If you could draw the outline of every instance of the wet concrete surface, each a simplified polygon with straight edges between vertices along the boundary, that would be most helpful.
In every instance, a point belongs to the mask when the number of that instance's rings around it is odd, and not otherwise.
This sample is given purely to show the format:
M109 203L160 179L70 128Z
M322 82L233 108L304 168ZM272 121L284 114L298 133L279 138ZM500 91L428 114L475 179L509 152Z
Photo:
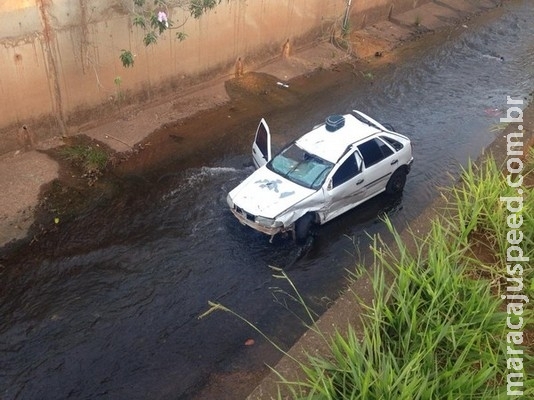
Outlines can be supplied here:
M318 315L332 303L346 284L346 270L358 260L366 260L370 235L385 232L379 217L387 212L399 229L420 214L438 193L438 187L447 185L469 158L474 158L496 137L490 131L502 114L506 95L528 98L532 89L534 53L531 6L520 1L494 21L453 32L407 50L408 57L375 66L354 62L291 80L288 88L279 88L273 75L252 73L225 85L232 102L162 127L140 144L143 149L122 162L89 191L68 177L53 190L62 195L49 203L36 227L34 241L21 242L1 250L1 265L0 384L2 398L140 398L243 398L280 356L264 339L240 321L221 313L198 321L209 300L221 302L251 320L284 348L289 348L305 329L294 313L302 317L302 311L280 292L291 290L287 284L273 277L269 265L283 267ZM224 205L226 194L251 172L250 145L259 117L267 118L277 147L299 136L332 113L346 112L355 107L411 136L416 159L402 198L380 196L320 229L312 246L303 249L280 237L271 245L267 238L239 225ZM58 211L63 212L60 225L49 222ZM57 202L65 198L75 199L75 208ZM251 337L256 344L244 346Z

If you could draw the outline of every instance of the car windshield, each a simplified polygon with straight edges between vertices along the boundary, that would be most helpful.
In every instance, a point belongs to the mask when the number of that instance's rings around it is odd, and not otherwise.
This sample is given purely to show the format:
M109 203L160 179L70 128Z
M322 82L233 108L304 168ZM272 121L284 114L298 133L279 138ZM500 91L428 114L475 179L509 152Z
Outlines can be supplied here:
M333 164L303 150L293 143L272 159L267 165L269 169L288 179L293 182L310 189L316 189L320 188L329 172L333 168Z

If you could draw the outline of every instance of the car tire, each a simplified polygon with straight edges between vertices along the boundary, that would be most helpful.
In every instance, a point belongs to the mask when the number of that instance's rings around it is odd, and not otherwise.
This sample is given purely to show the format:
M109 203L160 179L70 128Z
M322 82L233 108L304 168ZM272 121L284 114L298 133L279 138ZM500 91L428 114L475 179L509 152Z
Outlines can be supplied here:
M388 182L386 186L386 194L397 194L402 192L404 188L406 181L407 174L405 168L399 168L393 173Z
M294 230L295 234L295 241L297 245L302 245L306 243L307 239L311 232L314 222L314 218L313 214L309 213L303 216L295 222L295 226Z

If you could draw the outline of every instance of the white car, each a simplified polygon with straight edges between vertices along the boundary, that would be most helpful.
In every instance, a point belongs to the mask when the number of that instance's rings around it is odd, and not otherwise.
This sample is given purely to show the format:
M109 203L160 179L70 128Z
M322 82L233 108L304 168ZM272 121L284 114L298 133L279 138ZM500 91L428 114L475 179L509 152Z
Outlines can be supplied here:
M305 241L313 225L321 225L344 213L384 191L391 194L402 192L413 160L411 142L407 137L395 132L359 111L353 110L351 114L329 116L326 121L287 146L271 159L271 138L269 129L264 119L260 121L252 148L253 160L257 170L230 192L227 197L227 202L232 212L241 223L265 234L273 236L283 232L292 232L298 244Z

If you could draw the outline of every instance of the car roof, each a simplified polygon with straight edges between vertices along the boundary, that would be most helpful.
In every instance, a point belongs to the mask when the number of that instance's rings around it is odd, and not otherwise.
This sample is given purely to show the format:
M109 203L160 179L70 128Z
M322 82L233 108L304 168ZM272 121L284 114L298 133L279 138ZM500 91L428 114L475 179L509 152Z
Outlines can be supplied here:
M344 126L334 131L327 130L326 124L322 124L300 138L295 142L299 147L306 151L332 163L336 163L345 152L350 145L360 140L380 132L377 128L362 122L351 114L343 115L345 121Z

